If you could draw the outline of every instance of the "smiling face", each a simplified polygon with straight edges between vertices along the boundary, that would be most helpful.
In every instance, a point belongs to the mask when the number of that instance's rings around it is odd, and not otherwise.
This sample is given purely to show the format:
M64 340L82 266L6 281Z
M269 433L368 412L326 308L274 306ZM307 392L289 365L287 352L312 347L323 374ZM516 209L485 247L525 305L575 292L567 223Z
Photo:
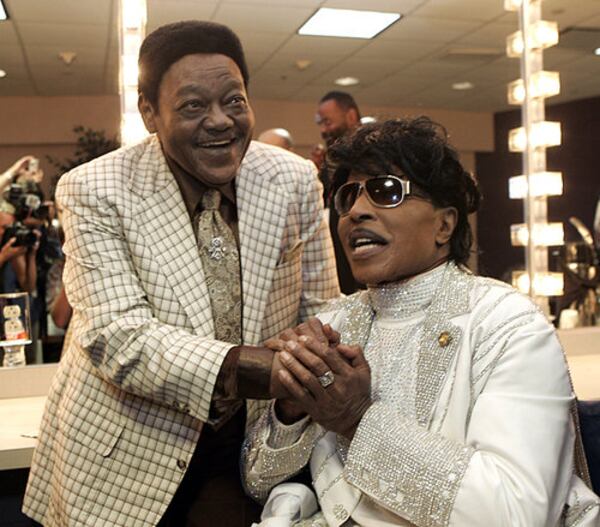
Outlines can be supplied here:
M432 268L449 254L449 241L456 223L456 210L452 208L437 208L428 200L415 196L407 195L401 204L393 208L380 208L371 203L363 190L348 213L340 218L338 226L338 233L355 279L362 284L376 285L403 280ZM361 182L373 176L355 172L351 172L348 182Z
M322 137L326 142L328 146L334 143L336 140L352 131L358 124L358 116L354 109L344 110L334 99L328 99L320 104L318 108L316 120L318 126Z
M156 132L169 163L184 171L196 179L210 186L216 187L229 184L235 177L250 142L254 125L254 115L249 105L242 75L236 63L229 57L219 54L194 54L185 56L171 65L162 78L159 88L157 109L141 94L139 103L140 111L149 132Z

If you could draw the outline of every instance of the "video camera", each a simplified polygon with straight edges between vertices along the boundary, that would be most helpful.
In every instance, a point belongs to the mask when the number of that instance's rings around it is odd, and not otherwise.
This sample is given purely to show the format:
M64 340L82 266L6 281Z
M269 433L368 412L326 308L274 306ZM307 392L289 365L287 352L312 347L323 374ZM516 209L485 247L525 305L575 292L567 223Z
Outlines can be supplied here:
M4 199L15 208L15 217L18 221L22 221L26 218L31 217L38 219L48 219L48 207L43 204L43 193L38 183L30 180L17 180L8 187L4 194Z
M37 238L33 231L28 227L18 221L6 227L3 235L0 247L3 247L13 237L16 239L13 245L14 247L18 246L31 247L37 242Z

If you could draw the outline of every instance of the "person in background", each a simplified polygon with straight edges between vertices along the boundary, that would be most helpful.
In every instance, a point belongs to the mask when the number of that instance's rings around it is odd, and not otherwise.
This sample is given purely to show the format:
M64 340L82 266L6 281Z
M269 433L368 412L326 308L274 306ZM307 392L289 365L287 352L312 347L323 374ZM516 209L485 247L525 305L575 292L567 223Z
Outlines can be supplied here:
M257 141L275 146L291 151L293 151L294 144L293 139L289 131L283 128L273 128L264 131L260 134Z
M480 198L476 182L463 168L454 149L448 144L445 130L425 117L366 125L330 147L329 155L338 166L334 175L335 205L340 215L339 233L356 278L369 286L367 290L334 302L317 317L323 325L310 337L301 327L274 340L286 370L279 373L293 399L275 401L259 420L244 445L243 468L246 487L255 498L263 500L270 494L260 526L299 526L532 527L599 526L600 501L580 477L588 477L573 418L575 400L563 352L553 327L531 299L504 283L473 275L466 267L473 239L467 215L477 210ZM309 464L316 496L299 482L274 486ZM328 343L313 337L326 334Z
M18 160L4 172L0 174L0 194L4 192L10 184L20 177L34 182L40 184L43 178L43 172L39 167L39 162L34 156L28 155Z
M262 342L317 312L330 299L339 295L333 253L321 202L322 189L312 163L282 149L251 141L255 121L247 93L249 74L239 37L224 25L200 21L184 21L160 27L144 38L139 55L139 110L151 137L80 166L60 178L55 197L65 233L65 287L72 308L71 335L50 390L23 504L25 514L47 527L83 524L95 526L248 526L257 506L243 494L238 467L245 426L251 426L269 398L286 396L276 371L282 369L277 355Z
M318 105L315 121L319 128L322 137L328 148L332 145L339 139L351 133L360 126L361 115L357 104L351 94L340 91L330 91L321 98Z
M323 144L319 143L315 143L311 149L310 154L310 160L314 163L318 170L321 169L325 160L326 150ZM324 200L326 198L324 195Z
M357 104L351 94L339 91L331 91L324 95L319 102L315 119L320 131L321 136L326 144L328 149L339 139L347 136L357 129L360 125L361 116ZM327 163L320 165L320 178L324 188L324 197L326 206L329 206L329 224L334 247L338 277L341 291L345 294L351 294L361 288L361 284L356 281L352 274L337 233L338 215L334 208L330 207L331 191L331 166L327 170Z

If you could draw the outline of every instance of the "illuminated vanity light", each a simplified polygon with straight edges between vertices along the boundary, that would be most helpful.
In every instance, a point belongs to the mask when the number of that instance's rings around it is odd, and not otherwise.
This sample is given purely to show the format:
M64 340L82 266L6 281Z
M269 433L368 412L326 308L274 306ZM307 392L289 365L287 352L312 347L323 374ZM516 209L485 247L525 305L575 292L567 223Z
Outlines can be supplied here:
M360 10L321 8L297 31L301 35L326 36L368 39L372 38L401 18L401 14L396 13Z
M148 135L137 107L139 70L138 65L138 54L145 32L147 13L146 0L119 0L119 14L120 76L119 82L120 86L121 110L121 144L124 145L136 142Z
M121 136L121 141L124 145L133 143L148 135L148 134L140 114L137 110L133 112L122 113Z
M8 19L8 15L5 7L2 1L3 0L0 0L0 21L2 20L6 20Z
M536 98L546 98L560 94L560 76L558 72L544 71L540 71L532 75L530 85L530 89L531 97ZM519 105L523 103L525 99L525 89L523 79L519 79L508 84L508 103L515 105Z
M137 56L131 55L121 56L122 68L122 81L124 87L137 87L138 83L138 77L139 73L138 62Z
M544 121L532 124L531 133L531 145L533 148L557 146L561 144L561 129L560 122ZM509 131L509 150L512 152L522 152L526 150L527 146L527 135L523 126Z
M146 21L146 0L123 0L121 8L121 24L124 29L128 30L132 29L141 30L145 27Z
M563 191L562 172L539 172L530 175L531 187L531 196L534 197L562 195ZM512 199L525 199L527 195L527 190L528 184L525 174L509 178L509 197Z
M597 47L594 51L594 53L596 56L600 56L600 46L598 49Z
M564 244L564 231L562 222L556 222L545 224L535 224L533 228L533 236L532 240L535 245L548 247L549 246L559 246ZM515 224L511 225L511 246L527 246L529 238L529 232L526 224Z
M541 296L559 296L564 294L564 277L562 273L546 272L534 273L533 286L533 294ZM528 273L525 271L513 271L512 276L512 285L522 292L528 295L530 282Z
M529 39L529 45L530 49L545 49L557 44L559 39L558 24L555 22L540 20L530 27L531 33ZM524 48L522 33L520 30L507 37L506 52L507 56L513 58L519 58L523 52Z
M507 11L518 11L522 3L522 0L504 0L504 9Z
M3 78L7 76L7 74L5 70L0 69L0 78Z

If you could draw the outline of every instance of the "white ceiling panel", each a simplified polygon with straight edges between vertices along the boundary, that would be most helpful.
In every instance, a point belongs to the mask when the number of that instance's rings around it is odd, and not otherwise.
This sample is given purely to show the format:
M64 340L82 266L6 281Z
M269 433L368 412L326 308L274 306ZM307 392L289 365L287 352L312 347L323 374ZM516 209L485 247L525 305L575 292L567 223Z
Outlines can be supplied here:
M280 56L300 58L308 58L317 56L330 57L346 57L366 45L366 41L359 39L341 38L295 35L280 47L277 53Z
M383 40L394 39L406 39L425 40L441 42L450 42L463 36L464 35L477 29L481 26L481 22L477 21L444 19L418 16L408 16L401 19L395 24L381 34L379 38Z
M47 65L57 67L64 66L64 62L59 58L59 53L67 51L64 46L46 45L30 45L25 49L30 66L34 68ZM72 68L76 68L82 65L88 66L92 65L96 67L104 66L106 58L106 47L93 47L69 46L68 51L77 53L71 65Z
M148 11L147 30L151 31L162 25L184 20L197 19L210 20L217 8L218 4L218 0L203 0L200 2L196 0L148 0Z
M0 81L0 96L30 96L39 95L32 84L27 79L26 81L15 78L6 77Z
M498 48L503 54L506 47L506 40L507 36L515 32L517 29L514 24L502 23L490 23L482 26L478 29L456 40L460 45L476 46Z
M503 0L461 0L460 4L454 0L429 0L416 10L414 14L421 16L437 17L456 20L466 20L485 21L500 16L504 13L503 4Z
M5 45L19 45L17 34L14 28L14 25L11 20L0 22L0 53L2 52L2 48Z
M377 11L392 12L399 13L403 15L408 14L416 9L419 5L423 3L423 0L369 0L368 3L363 0L326 0L322 3L324 7L332 8L355 9L365 9Z
M389 59L396 59L405 62L414 62L432 54L441 52L445 47L445 43L437 41L425 40L389 40L377 39L370 42L353 55L354 58L369 59L380 59L384 58Z
M18 31L25 45L52 45L63 46L67 51L70 46L92 45L96 43L106 42L109 30L108 25L86 24L69 24L31 23L30 22L19 24Z
M8 66L19 65L25 65L23 49L20 45L5 44L0 45L0 68L6 70Z
M319 81L332 85L335 80L341 77L349 76L358 78L362 85L371 85L402 70L406 64L398 60L358 59L352 58L342 62L342 63L326 72Z
M311 7L300 8L283 6L259 5L252 5L240 3L222 3L213 16L213 20L230 26L234 31L247 32L295 32L311 16L314 11Z
M47 24L109 24L113 0L38 0L3 0L12 19L22 22L37 22Z
M228 4L237 5L260 6L268 7L270 6L285 7L305 7L312 8L314 11L322 2L322 0L221 0L220 5L230 5Z

